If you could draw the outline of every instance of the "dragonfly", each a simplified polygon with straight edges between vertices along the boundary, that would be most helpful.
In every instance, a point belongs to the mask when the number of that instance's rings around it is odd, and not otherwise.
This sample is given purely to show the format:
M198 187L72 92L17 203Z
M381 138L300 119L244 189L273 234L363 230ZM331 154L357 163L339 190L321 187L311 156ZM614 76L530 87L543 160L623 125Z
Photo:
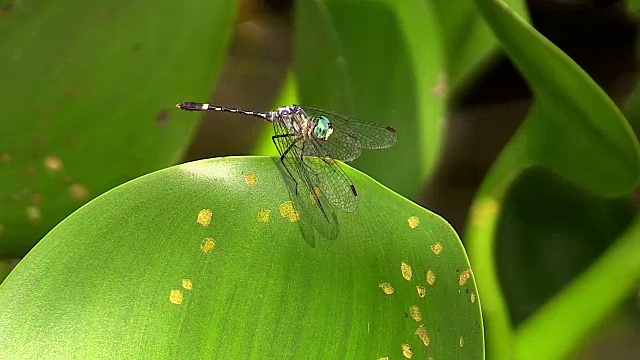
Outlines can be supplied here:
M396 131L390 126L362 121L330 111L305 106L293 105L280 107L275 111L261 112L197 102L182 102L175 105L178 109L189 111L212 111L233 113L257 117L273 124L274 132L272 140L280 156L280 161L288 174L294 182L297 196L299 181L303 183L327 220L328 218L325 207L322 203L321 196L325 196L332 205L346 212L354 212L358 204L358 193L354 184L341 168L336 160L350 162L359 157L362 149L383 149L391 147L397 140Z

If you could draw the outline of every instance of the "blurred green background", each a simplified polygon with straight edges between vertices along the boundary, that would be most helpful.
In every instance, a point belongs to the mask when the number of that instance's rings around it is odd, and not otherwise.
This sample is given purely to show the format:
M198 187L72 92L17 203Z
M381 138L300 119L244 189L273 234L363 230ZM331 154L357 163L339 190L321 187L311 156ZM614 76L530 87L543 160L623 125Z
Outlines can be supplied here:
M85 202L128 180L181 162L230 155L272 155L271 126L249 118L214 112L202 116L177 112L171 106L178 101L203 101L261 111L296 102L394 126L399 133L398 145L385 153L365 154L352 165L398 193L445 218L458 232L471 260L482 301L488 358L575 359L640 359L640 246L638 178L640 171L637 136L640 131L639 38L640 1L558 0L503 1L483 0L340 1L244 0L153 4L153 17L145 1L94 5L76 1L57 3L0 0L0 200L0 277L4 277L46 233Z

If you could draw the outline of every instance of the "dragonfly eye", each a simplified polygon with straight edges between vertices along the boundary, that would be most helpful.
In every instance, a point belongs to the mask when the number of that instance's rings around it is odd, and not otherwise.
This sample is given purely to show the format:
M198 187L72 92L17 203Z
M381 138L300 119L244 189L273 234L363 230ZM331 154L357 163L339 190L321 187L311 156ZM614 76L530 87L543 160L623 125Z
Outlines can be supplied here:
M327 117L323 116L319 117L316 125L314 129L313 133L315 137L323 140L326 141L332 133L333 132L333 128L330 122Z

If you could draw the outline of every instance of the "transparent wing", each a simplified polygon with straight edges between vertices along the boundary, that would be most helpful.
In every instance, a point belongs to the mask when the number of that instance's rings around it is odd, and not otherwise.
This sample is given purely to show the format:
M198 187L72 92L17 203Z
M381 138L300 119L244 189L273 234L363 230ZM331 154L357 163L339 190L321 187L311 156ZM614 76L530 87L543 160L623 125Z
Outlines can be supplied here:
M334 129L334 131L327 141L322 141L322 149L315 146L311 146L305 147L304 155L311 156L326 157L327 155L333 159L344 161L346 162L351 161L359 157L361 153L361 149L357 145L356 138L341 129Z
M286 170L296 183L301 182L307 189L327 220L328 217L320 199L322 188L319 182L319 176L312 171L310 167L304 164L304 158L303 154L304 148L304 144L302 138L289 133L285 126L280 122L274 119L273 123L275 136L274 141L277 149L281 156L284 154L284 165ZM296 179L293 173L297 175Z
M272 122L274 129L274 133L275 135L273 139L274 143L279 154L282 156L291 145L296 139L295 134L290 134L284 125L276 119Z
M317 183L322 195L326 197L333 205L347 212L353 212L357 207L358 201L356 189L353 183L335 161L329 155L323 147L324 143L320 140L313 139L306 141L303 145L305 154L308 148L312 148L311 153L318 154L322 156L305 156L303 162L304 166L311 175L315 183Z
M385 125L372 123L359 120L344 116L334 112L308 107L302 107L307 114L315 118L325 116L329 119L333 126L334 132L326 142L328 150L333 145L333 142L344 141L348 141L355 143L355 147L369 149L382 149L390 147L397 141L397 135L395 131L392 127Z

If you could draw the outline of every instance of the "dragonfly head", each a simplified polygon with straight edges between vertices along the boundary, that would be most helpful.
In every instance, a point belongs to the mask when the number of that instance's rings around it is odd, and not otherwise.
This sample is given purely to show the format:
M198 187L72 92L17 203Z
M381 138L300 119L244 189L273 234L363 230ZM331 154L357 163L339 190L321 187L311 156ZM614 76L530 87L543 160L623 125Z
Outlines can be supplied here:
M317 122L313 131L313 135L318 138L324 141L328 140L329 136L333 133L333 128L331 123L326 116L320 116L317 120Z

